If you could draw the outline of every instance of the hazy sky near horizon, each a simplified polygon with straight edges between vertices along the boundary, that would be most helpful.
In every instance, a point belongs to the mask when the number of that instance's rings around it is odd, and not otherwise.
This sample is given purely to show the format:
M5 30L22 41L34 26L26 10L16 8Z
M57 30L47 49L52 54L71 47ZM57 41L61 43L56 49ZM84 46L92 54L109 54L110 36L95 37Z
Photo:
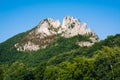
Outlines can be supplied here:
M108 36L106 35L114 35L119 33L120 35L120 0L0 0L0 42L2 42L15 35L22 32L29 30L37 25L41 20L49 17L50 18L56 19L60 19L60 20L62 24L62 19L66 16L72 16L77 18L82 22L80 23L86 22L88 27L89 28L95 31L95 32L99 37L100 39L104 39Z

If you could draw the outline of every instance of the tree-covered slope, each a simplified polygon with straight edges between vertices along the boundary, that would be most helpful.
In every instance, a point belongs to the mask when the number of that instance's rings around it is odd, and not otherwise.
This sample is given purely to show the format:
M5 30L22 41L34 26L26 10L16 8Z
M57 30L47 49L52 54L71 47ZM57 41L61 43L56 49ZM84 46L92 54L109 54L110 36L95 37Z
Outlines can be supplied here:
M106 39L96 43L93 45L89 47L81 47L77 45L77 42L80 41L87 41L91 42L91 39L90 41L89 36L84 35L80 35L69 38L60 37L46 47L47 48L40 49L36 51L18 51L13 47L15 43L21 41L22 37L27 33L23 33L18 35L0 44L0 80L88 80L119 80L120 78L120 52L120 34L118 34L114 36L108 36Z
M17 51L15 47L14 46L15 43L22 41L22 37L24 37L26 33L22 33L22 34L17 35L0 44L0 64L3 63L11 63L17 60L22 60L26 62L28 61L31 62L31 60L36 61L36 62L40 60L44 60L49 58L55 55L61 54L61 53L69 51L73 49L76 49L80 47L77 44L78 41L87 41L91 42L91 39L90 41L89 36L86 36L80 35L69 38L60 37L54 41L54 42L50 44L45 48L43 48L37 51ZM35 64L34 62L33 64ZM32 59L33 58L35 59Z

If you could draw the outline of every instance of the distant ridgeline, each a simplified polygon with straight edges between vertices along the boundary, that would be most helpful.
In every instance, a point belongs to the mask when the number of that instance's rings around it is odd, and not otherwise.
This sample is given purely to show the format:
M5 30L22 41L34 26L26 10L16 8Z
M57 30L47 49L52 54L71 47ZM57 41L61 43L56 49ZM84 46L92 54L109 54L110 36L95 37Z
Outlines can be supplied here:
M50 18L45 19L40 22L36 27L26 32L18 34L2 43L0 43L0 80L120 80L120 34L116 34L115 36L109 36L104 40L99 40L98 36L91 30L87 28L86 22L81 24L79 20L75 18L68 16L63 19L63 21L61 25L59 21L60 20L54 20Z

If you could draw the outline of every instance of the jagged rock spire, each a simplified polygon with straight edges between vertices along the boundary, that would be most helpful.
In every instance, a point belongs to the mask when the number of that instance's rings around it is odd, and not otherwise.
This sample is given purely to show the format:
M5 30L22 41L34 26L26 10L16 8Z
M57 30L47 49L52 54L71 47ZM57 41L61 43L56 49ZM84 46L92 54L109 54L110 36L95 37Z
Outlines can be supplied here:
M60 34L62 36L67 38L72 37L78 35L89 35L91 40L94 42L97 42L98 40L98 38L95 33L91 30L87 28L87 24L86 23L82 23L82 25L78 19L73 17L68 16L64 18L62 23L61 25L59 20L53 20L52 18L48 18L43 20L39 23L37 27L32 30L29 31L27 35L22 39L25 40L24 43L16 43L15 46L17 49L17 50L22 51L29 50L27 51L37 50L41 48L44 48L45 47L56 39L57 35ZM87 42L85 42L84 45L89 43ZM88 46L92 44L90 42ZM79 45L81 45L80 43Z
M66 32L62 35L65 37L71 37L79 34L82 35L87 34L88 35L89 34L94 35L95 33L91 30L87 28L87 24L86 23L82 23L82 25L78 19L73 17L68 16L64 18L63 21L62 26L63 30L62 28L63 32Z

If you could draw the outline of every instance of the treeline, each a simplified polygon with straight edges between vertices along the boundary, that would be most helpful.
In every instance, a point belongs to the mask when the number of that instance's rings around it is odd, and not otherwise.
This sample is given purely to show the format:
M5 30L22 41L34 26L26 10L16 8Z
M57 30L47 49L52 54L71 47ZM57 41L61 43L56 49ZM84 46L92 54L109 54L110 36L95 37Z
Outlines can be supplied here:
M106 39L97 43L90 47L78 47L80 46L76 45L76 41L84 40L89 41L89 36L83 36L79 35L72 38L65 38L61 37L58 39L53 43L47 47L47 48L36 51L30 52L18 52L13 48L8 48L7 52L4 51L4 47L1 47L2 44L0 44L0 57L1 57L0 62L1 60L0 69L0 80L120 80L120 35L118 34L114 36L110 36ZM4 46L7 46L9 43L10 45L9 41L6 43L4 43ZM4 52L6 53L4 55L3 51Z

